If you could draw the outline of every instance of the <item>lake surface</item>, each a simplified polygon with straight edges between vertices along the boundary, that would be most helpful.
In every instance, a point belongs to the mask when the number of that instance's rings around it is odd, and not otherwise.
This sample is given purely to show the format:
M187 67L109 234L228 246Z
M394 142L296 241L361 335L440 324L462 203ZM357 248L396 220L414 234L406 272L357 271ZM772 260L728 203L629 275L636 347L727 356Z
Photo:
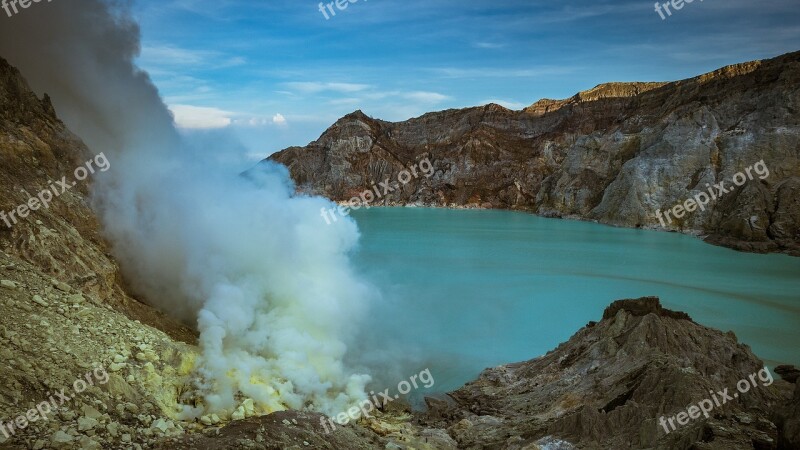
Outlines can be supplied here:
M696 322L725 331L731 330L770 366L780 363L800 364L800 258L742 253L706 244L698 239L680 234L618 228L583 222L542 218L523 213L502 211L413 208L373 208L352 213L362 233L361 245L355 256L355 264L384 294L371 315L387 346L386 355L421 359L414 364L428 365L436 380L435 391L451 390L475 378L484 368L535 358L558 346L590 321L600 321L604 309L615 299L660 296L664 307L689 313Z

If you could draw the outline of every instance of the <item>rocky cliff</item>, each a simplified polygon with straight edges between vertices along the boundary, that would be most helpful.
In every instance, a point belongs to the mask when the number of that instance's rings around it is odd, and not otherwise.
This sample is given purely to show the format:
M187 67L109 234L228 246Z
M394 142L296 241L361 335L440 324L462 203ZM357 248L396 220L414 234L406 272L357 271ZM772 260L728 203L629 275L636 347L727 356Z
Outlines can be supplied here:
M126 440L140 445L179 430L171 420L179 389L186 381L175 368L192 355L195 333L129 296L90 205L89 190L91 179L76 183L73 171L95 155L59 120L47 96L36 98L19 72L0 57L0 210L4 215L0 222L0 401L0 448L74 448L93 449L123 447ZM41 191L55 192L47 208L32 201ZM44 417L34 408L41 406ZM21 205L30 205L27 214Z
M773 59L734 65L690 79L668 83L614 83L601 85L564 100L541 100L518 112L493 104L480 107L431 113L404 122L392 123L371 118L358 111L343 117L308 146L288 148L270 157L287 165L301 191L324 195L336 201L347 201L386 179L395 180L400 171L427 157L436 169L432 177L418 177L381 197L375 204L500 208L524 210L546 216L586 219L619 226L657 228L702 235L711 242L749 251L800 253L800 51ZM703 209L660 220L655 211L666 211L712 188L721 182L726 193ZM741 188L731 182L734 175L763 160L770 176L749 178Z

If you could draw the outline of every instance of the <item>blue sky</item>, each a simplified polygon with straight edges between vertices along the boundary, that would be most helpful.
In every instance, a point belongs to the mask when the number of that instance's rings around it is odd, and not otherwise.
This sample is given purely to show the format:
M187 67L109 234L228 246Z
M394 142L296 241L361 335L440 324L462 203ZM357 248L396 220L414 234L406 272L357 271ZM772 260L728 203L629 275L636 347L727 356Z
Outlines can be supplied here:
M142 53L138 64L148 71L182 127L198 136L235 135L247 146L240 158L253 161L290 145L304 145L315 139L339 117L359 108L372 117L395 121L417 116L429 111L472 106L493 102L518 110L542 98L564 98L607 81L659 81L686 78L729 64L800 50L800 11L797 0L696 0L662 21L651 0L549 0L359 0L327 20L318 8L319 0L139 0L133 9L142 29Z

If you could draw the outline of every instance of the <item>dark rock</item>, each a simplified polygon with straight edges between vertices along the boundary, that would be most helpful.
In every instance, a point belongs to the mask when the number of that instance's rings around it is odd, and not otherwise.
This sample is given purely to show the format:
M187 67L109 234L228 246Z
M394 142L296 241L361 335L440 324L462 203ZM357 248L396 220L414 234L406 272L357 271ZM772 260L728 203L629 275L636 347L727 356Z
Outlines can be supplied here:
M191 435L163 441L158 448L182 449L287 448L364 449L375 448L498 449L521 450L560 449L700 449L705 450L760 449L776 450L800 448L800 385L757 377L758 385L709 411L709 417L699 417L666 432L659 418L672 418L727 388L733 394L738 382L764 370L764 364L733 336L695 323L685 314L664 309L656 297L615 301L605 310L602 320L580 330L567 342L542 357L530 361L506 365L484 371L478 379L449 394L425 397L428 412L411 414L407 408L387 409L366 421L339 427L327 434L320 424L321 415L288 411L232 423L204 436Z
M778 410L776 416L778 425L780 430L779 441L779 449L784 450L796 450L800 449L800 383L796 383L792 400L786 405Z
M773 370L778 374L785 380L791 383L796 383L800 375L800 370L793 366L789 365L779 365Z
M603 318L604 320L613 318L617 315L618 311L623 310L637 317L644 316L650 314L655 314L662 317L669 317L680 320L691 320L688 314L681 312L677 312L665 309L661 305L658 297L645 297L638 299L628 299L615 301L604 311Z
M427 407L427 417L434 420L451 418L454 410L456 410L458 405L452 398L447 395L441 395L437 396L426 396L424 400Z
M323 416L318 414L293 411L283 411L260 417L256 417L234 422L216 431L200 435L195 434L163 440L154 448L165 450L194 450L257 449L264 450L296 448L343 450L384 448L379 437L363 428L348 426L337 426L335 430L325 430L321 424Z

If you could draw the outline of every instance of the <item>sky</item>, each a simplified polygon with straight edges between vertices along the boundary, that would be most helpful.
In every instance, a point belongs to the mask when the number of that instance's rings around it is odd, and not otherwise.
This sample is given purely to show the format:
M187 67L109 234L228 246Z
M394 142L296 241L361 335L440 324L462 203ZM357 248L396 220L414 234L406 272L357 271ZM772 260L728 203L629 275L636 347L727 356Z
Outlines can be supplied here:
M247 165L283 148L310 143L341 116L359 109L371 117L397 122L432 111L497 103L512 109L521 109L542 98L563 99L607 81L668 81L692 77L729 64L772 57L800 49L800 11L797 0L695 0L676 10L657 12L652 0L358 0L342 10L331 3L335 16L316 0L138 0L133 7L142 32L142 51L137 63L151 76L184 133L193 138L211 140L235 135L243 144L231 158Z

